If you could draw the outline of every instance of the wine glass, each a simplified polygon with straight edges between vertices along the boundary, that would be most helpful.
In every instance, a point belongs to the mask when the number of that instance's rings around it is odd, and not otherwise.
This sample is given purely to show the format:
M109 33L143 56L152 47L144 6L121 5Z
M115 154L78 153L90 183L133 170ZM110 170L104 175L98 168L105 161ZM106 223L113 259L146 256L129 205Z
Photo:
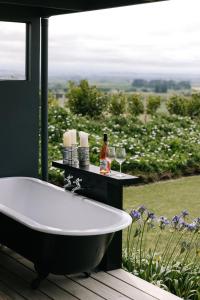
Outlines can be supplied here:
M120 167L120 174L116 175L120 177L124 176L121 172L121 166L124 161L125 161L126 157L126 152L125 148L121 147L117 147L116 150L116 155L115 160L119 163Z
M112 161L115 160L116 153L115 152L115 147L111 146L109 146L108 149L107 156L110 162L110 166L111 168ZM111 170L110 171L111 173Z

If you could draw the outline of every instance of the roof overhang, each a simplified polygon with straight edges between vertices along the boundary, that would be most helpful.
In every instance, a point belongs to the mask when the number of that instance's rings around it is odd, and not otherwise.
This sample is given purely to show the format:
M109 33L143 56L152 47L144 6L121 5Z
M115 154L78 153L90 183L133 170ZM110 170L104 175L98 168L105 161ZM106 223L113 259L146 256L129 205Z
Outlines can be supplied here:
M71 13L76 12L82 12L94 10L104 9L138 4L156 2L165 1L167 0L0 0L0 10L1 6L5 8L7 6L10 8L19 8L21 7L35 10L39 16L44 17L48 17L54 15Z

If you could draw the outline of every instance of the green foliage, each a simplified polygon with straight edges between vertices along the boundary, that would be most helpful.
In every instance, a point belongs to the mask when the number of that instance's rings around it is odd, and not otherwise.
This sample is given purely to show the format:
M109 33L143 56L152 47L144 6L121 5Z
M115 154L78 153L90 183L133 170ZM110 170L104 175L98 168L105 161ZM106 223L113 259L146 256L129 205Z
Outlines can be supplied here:
M55 107L59 105L58 101L55 97L50 91L48 94L48 106L51 107Z
M49 112L49 158L50 164L53 159L60 159L62 156L62 137L65 130L74 128L80 131L85 131L89 133L90 151L91 162L97 165L99 164L99 150L101 146L102 137L104 132L108 133L110 143L114 145L122 145L126 148L127 154L127 158L122 166L122 170L132 174L139 175L146 181L175 177L182 175L200 173L200 125L197 121L187 117L160 115L153 116L151 121L146 124L141 123L137 118L130 115L118 116L105 116L100 120L73 114L64 108L58 107L50 107ZM118 170L118 165L114 161L113 168Z
M192 94L192 96L189 102L188 103L187 112L188 116L192 117L192 118L196 117L200 117L200 93L194 93L196 94Z
M88 81L86 80L82 80L81 79L80 84L76 85L73 81L69 82L69 86L67 95L68 99L68 104L70 109L72 113L76 114L80 114L84 116L96 117L100 117L102 114L106 109L108 101L107 96L106 94L101 92L94 86L90 87Z
M109 110L112 115L118 116L124 114L126 111L126 97L124 93L115 93L110 96L110 99Z
M188 223L188 213L185 209L180 215L175 216L170 220L163 216L157 218L154 213L147 210L143 205L137 209L133 209L130 213L132 219L132 223L128 229L126 245L123 257L123 265L126 270L141 278L157 285L185 299L190 299L197 300L200 292L200 238L199 234L200 230L200 218L196 218L190 223ZM151 232L151 238L154 238L153 246L149 246L148 241L148 237ZM168 232L168 239L166 239L166 232ZM159 248L162 243L162 250Z
M169 99L167 103L167 107L170 113L173 114L184 116L188 116L192 118L199 118L200 116L200 95L199 93L195 93L190 97L176 96L178 95L173 96Z
M170 114L174 114L182 116L187 116L188 99L182 96L177 95L173 95L175 96L170 97L168 101L167 102L167 108Z
M153 115L154 115L160 106L161 104L161 97L159 96L154 95L150 95L147 99L147 113Z
M141 95L134 93L136 94L131 94L128 98L128 112L133 115L135 116L139 116L138 115L143 113L144 111L144 107Z

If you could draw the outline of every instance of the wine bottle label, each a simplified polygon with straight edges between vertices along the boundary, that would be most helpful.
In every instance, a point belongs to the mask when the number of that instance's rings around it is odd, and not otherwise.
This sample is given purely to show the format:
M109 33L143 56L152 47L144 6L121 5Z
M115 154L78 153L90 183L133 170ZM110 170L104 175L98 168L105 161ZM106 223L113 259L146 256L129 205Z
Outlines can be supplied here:
M105 159L100 159L100 173L104 174L108 173L107 162L107 160Z

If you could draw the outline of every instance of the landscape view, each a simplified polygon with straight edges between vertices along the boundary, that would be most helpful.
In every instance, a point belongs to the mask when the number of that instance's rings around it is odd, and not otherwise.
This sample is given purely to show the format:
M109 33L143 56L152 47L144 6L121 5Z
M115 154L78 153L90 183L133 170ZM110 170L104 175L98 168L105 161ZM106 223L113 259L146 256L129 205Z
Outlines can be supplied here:
M124 269L184 299L200 300L200 149L200 76L199 5L196 0L174 0L156 4L136 5L135 7L76 14L52 18L50 23L49 70L49 181L63 187L63 173L52 166L52 160L62 160L63 133L71 128L89 133L90 162L99 167L99 156L103 141L103 134L107 133L110 146L126 148L126 158L122 165L122 172L140 177L140 185L124 188L124 209L129 212L132 218L132 224L123 237L123 265ZM15 79L23 79L23 67L18 67L20 56L17 64L7 62L7 69L0 69L0 78ZM119 163L113 159L111 170L119 171ZM0 54L6 51L6 43L0 50ZM8 66L16 67L13 72ZM59 28L66 28L61 32Z

